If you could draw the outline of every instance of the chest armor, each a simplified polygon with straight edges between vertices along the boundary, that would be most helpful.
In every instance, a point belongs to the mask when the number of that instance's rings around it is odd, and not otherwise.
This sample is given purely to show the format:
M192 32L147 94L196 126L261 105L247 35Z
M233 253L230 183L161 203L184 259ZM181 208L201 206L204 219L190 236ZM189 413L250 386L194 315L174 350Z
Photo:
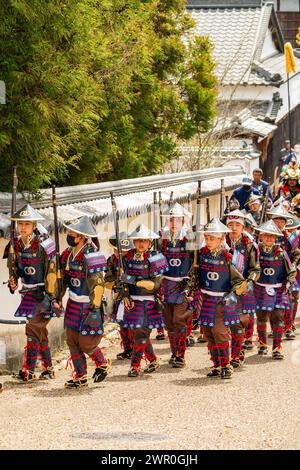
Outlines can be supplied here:
M248 278L249 261L247 249L244 243L237 243L234 248L232 247L229 252L233 255L232 258L232 263L236 268L243 276L244 278Z
M139 260L129 259L125 261L126 267L126 274L130 276L136 276L136 281L143 280L147 280L151 278L150 265L149 260ZM129 284L129 291L131 295L145 295L145 290L132 284ZM147 291L146 295L151 295L151 292Z
M23 283L30 285L41 283L43 283L45 274L44 269L41 258L41 252L38 250L34 251L30 249L17 252L17 266L18 274L21 279Z
M227 265L226 260L223 254L218 255L214 257L209 253L204 255L200 255L200 268L198 272L200 288L210 291L221 292L226 292L230 290L231 286L230 277L230 273Z
M186 241L177 240L175 247L171 241L168 241L166 246L164 249L163 253L167 260L169 265L169 269L167 275L171 277L183 277L187 276L191 268L193 261L191 257L190 258L190 253L186 251Z
M66 269L64 274L66 283L69 290L79 296L86 295L84 296L89 296L89 290L87 284L85 268L83 262L78 260L72 260L74 261L69 261L68 265L68 269Z
M280 254L275 256L274 253L267 253L262 251L260 255L260 260L261 272L259 280L259 283L268 284L274 284L281 283L285 280L286 271L284 263L284 260Z

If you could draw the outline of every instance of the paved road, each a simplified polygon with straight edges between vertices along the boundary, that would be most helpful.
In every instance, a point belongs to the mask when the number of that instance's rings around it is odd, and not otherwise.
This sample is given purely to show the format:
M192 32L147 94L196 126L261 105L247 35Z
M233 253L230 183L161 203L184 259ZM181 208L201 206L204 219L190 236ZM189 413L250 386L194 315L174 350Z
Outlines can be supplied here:
M286 358L282 361L275 361L268 357L259 357L255 351L248 353L246 365L235 373L231 380L211 379L206 378L209 362L206 345L198 345L188 350L188 364L185 370L172 369L168 364L169 352L167 342L154 342L162 364L160 370L151 375L143 375L136 379L127 377L129 363L113 360L113 367L110 376L101 384L90 384L89 388L80 390L64 390L63 385L70 373L64 369L63 362L57 365L57 377L54 381L38 382L28 385L15 384L9 376L4 376L5 390L0 396L0 422L5 423L0 438L0 449L216 449L300 449L300 335L297 340L285 342ZM113 359L119 348L115 345L108 349L108 355Z

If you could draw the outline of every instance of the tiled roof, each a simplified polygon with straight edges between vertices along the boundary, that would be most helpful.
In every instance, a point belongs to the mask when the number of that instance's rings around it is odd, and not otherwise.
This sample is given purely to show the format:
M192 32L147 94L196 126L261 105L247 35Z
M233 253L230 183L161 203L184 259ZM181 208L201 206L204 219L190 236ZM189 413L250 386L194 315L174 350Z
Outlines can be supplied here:
M243 9L239 10L233 9L203 9L191 10L191 14L196 21L196 25L195 32L200 35L208 36L214 44L214 55L217 65L217 74L220 81L223 85L241 82L248 82L249 70L249 58L253 53L253 45L255 41L256 33L261 13L259 8Z
M277 93L273 93L273 97L272 101L263 101L257 102L252 104L251 109L252 116L259 120L273 123L277 120L278 113L283 103L283 101L278 91Z
M187 3L187 7L215 8L218 7L228 7L226 8L235 7L241 8L248 7L254 7L261 6L263 0L188 0Z
M253 134L257 135L262 138L264 138L274 131L278 127L275 125L261 120L256 117L254 112L248 108L244 108L244 109L232 117L229 117L218 124L214 130L214 132L219 133L231 133L235 135ZM261 106L267 110L265 102L262 102ZM256 111L258 113L258 107Z
M272 132L277 128L277 126L269 123L264 122L254 118L254 117L250 115L249 117L242 122L241 126L245 131L249 131L249 133L253 133L263 138L267 137Z
M199 35L208 36L214 45L214 55L217 66L216 71L221 84L224 85L233 85L237 84L246 85L279 85L282 81L282 75L272 68L272 60L270 59L261 63L260 59L266 35L272 14L273 22L278 23L274 14L272 3L267 3L262 6L255 6L247 8L228 7L216 8L196 6L189 6L188 10L196 22L195 32ZM282 37L280 29L277 23L280 42ZM283 56L280 52L278 55L285 65Z
M99 198L89 201L60 205L59 198L57 210L59 229L63 230L63 221L86 215L96 224L109 224L110 234L113 233L112 220L112 208L110 198ZM224 178L225 186L226 190L233 189L239 185L243 172L241 168L234 166L226 169L226 171L222 168L208 168L204 170L200 170L202 175L206 175L210 179L202 181L202 197L208 197L214 194L218 194L220 189L220 177ZM120 221L129 217L133 217L150 212L153 202L153 189L135 193L133 197L132 193L121 195L115 197L117 208L119 212ZM178 185L172 185L160 188L163 204L169 201L171 192L174 192L174 200L180 203L186 203L189 193L194 200L198 182L197 175L200 171L189 172L196 176L188 182ZM51 206L47 206L38 210L46 220L41 223L49 230L53 230L53 211ZM10 223L9 216L0 213L0 236L8 237Z

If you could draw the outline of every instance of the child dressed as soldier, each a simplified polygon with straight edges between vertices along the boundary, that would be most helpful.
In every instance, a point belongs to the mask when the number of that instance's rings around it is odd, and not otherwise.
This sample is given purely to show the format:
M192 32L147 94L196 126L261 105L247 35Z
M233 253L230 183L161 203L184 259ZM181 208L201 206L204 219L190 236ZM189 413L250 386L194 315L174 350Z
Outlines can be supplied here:
M119 331L121 340L122 352L117 354L117 359L122 360L127 359L131 359L131 356L133 348L133 339L134 333L132 329L124 327L124 323L123 319L124 315L124 302L115 292L113 302L113 312L111 316L111 320L118 323L120 327ZM118 279L118 274L119 256L117 246L117 240L115 236L111 236L109 239L109 244L114 248L114 252L107 260L107 270L105 274L105 287L114 290ZM126 257L128 251L134 248L133 242L130 240L125 232L121 232L119 236L120 238L120 245L122 253L122 257Z
M232 372L232 368L230 364L230 327L240 324L240 316L235 292L239 295L245 292L247 287L247 283L242 275L237 270L232 263L232 255L223 248L225 234L231 231L218 219L213 218L201 231L204 235L206 245L198 251L197 267L198 281L201 297L198 308L199 314L199 323L202 327L204 335L208 342L208 348L213 364L213 366L207 377L220 377L223 379L231 378Z
M124 261L125 272L122 280L128 285L129 292L129 296L124 298L125 305L124 320L124 327L134 329L134 343L131 361L131 367L128 373L128 377L135 377L139 375L141 370L141 361L143 357L148 361L148 365L144 370L145 373L153 373L159 366L150 338L151 330L165 326L160 306L158 300L158 291L161 281L161 274L168 270L168 264L166 259L162 254L151 250L152 240L160 237L143 225L140 225L128 238L133 241L135 248L129 251Z
M26 205L12 216L12 220L17 221L17 227L20 235L14 239L12 247L10 242L5 251L4 257L8 258L10 249L14 250L15 268L15 276L10 276L8 285L12 294L18 289L18 278L22 284L21 292L22 296L21 302L15 314L16 317L25 317L28 321L25 328L25 333L27 337L27 341L23 366L15 378L23 382L29 382L36 378L34 372L39 353L42 359L43 371L40 376L41 379L54 378L54 374L48 340L47 326L51 317L55 317L60 311L54 307L56 286L55 263L55 244L49 237L42 241L36 233L37 222L45 219L29 205Z
M189 278L189 274L193 263L194 233L186 227L185 219L191 216L182 205L176 203L163 214L166 223L162 231L161 250L168 262L169 266L169 270L163 277L161 291L164 303L163 314L167 329L171 352L171 357L168 363L175 368L183 368L185 364L186 341L190 330L193 312L187 300L185 291Z
M91 221L86 215L75 220L70 221L63 224L67 229L67 241L69 246L62 254L62 262L64 286L68 288L69 296L65 313L65 325L67 341L74 369L74 377L65 383L65 388L79 388L88 386L86 353L92 359L96 367L92 378L96 383L104 380L107 375L110 364L105 358L99 346L103 333L103 317L101 307L104 285L103 273L106 269L106 260L104 256L99 250L96 230Z
M230 327L231 331L231 365L236 368L242 365L244 361L244 351L242 347L245 335L245 329L249 322L250 318L254 318L256 310L256 303L253 289L254 289L253 281L258 280L260 273L260 267L258 261L257 244L251 241L248 236L244 235L245 220L247 216L237 209L226 216L226 225L232 231L226 235L226 241L229 251L232 255L232 262L238 271L242 274L244 278L248 280L247 292L243 295L241 295L239 300L241 312L240 317L241 322Z
M296 278L296 268L290 261L286 251L276 242L282 233L272 220L266 222L256 229L260 232L259 255L260 269L261 271L259 281L255 283L255 293L257 305L257 328L259 345L258 354L264 355L268 352L266 326L269 317L272 325L273 333L273 338L272 357L275 359L283 359L282 346L283 322L284 311L290 308L288 293L289 288Z

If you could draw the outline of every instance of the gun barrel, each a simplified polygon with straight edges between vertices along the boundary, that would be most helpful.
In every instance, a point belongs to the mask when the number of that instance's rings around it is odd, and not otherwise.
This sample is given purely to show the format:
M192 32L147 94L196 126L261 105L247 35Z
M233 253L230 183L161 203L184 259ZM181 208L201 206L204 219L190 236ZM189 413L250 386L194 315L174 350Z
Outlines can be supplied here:
M209 198L207 198L206 201L206 211L207 219L207 223L209 222L211 218L210 215L210 207Z
M16 166L13 166L13 181L12 192L11 211L11 215L13 215L16 211L16 203L17 183L17 171ZM14 239L16 230L16 221L11 220L11 239Z
M225 190L224 179L221 179L221 184L220 201L220 219L223 215L224 213L224 208Z
M198 266L197 265L197 253L200 248L200 234L198 230L200 229L201 215L201 181L198 181L198 187L196 193L196 222L195 220L196 228L195 244L194 255L194 267Z
M154 192L153 197L153 230L156 234L158 232L158 228L157 211L157 194L158 193ZM154 240L154 247L157 251L158 247L158 240Z
M160 229L161 231L163 227L163 223L162 208L162 196L160 190L159 192L159 215L160 225Z
M54 231L55 239L56 253L60 254L59 234L58 225L57 206L56 189L53 185L52 190L52 202L54 221Z
M16 232L16 222L12 220L10 228L10 244L8 258L8 263L9 277L15 279L17 278L15 261L16 261L15 249L14 244L14 240ZM11 217L16 211L16 206L17 180L17 174L16 165L13 168L13 179L12 190L11 213Z
M57 206L56 189L54 185L52 188L52 203L54 223L54 229L55 251L55 259L56 263L55 264L57 284L58 300L61 301L62 294L63 290L62 271L61 266L60 251L59 232L58 221L57 210Z
M111 201L113 218L117 243L118 259L118 268L119 274L118 272L119 277L120 277L124 270L122 252L120 241L119 233L119 214L117 210L116 204L113 193L112 192L110 193L111 197Z

